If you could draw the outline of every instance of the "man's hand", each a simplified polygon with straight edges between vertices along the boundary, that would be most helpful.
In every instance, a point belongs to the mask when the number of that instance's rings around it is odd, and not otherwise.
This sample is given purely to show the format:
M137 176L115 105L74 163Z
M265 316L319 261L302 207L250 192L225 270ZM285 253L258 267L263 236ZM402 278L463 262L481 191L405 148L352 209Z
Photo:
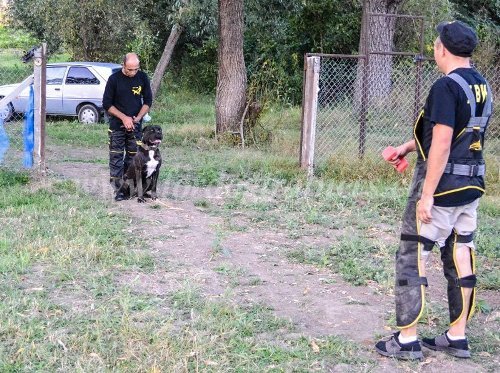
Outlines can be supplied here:
M434 198L431 196L422 195L420 199L417 203L417 218L423 223L427 224L431 223L432 219L431 210L434 203Z
M140 122L142 118L138 116L133 116L132 118L134 123L140 123Z
M388 162L392 165L396 167L397 167L402 160L402 159L406 154L406 149L404 144L392 149L396 150L395 151L395 154L393 158L386 161Z
M133 130L135 126L133 119L133 118L126 116L122 121L127 131L133 131Z
M415 140L411 140L394 148L396 152L395 156L390 160L387 161L394 166L396 166L400 163L402 158L406 156L409 153L416 150L415 144Z

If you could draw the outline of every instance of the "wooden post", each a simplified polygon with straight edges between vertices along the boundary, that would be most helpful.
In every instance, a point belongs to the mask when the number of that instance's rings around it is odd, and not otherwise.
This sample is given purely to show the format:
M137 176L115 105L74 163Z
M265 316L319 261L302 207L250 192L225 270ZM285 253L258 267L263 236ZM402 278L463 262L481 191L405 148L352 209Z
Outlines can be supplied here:
M45 174L46 169L45 158L45 135L46 113L46 43L43 43L41 47L34 52L34 101L35 141L35 146L34 151L35 161L38 165L38 169L41 174Z
M319 84L320 61L320 57L307 57L306 59L304 92L302 110L302 121L301 146L300 163L302 168L307 169L309 177L313 175L314 167L315 136L316 132L317 106L318 102Z

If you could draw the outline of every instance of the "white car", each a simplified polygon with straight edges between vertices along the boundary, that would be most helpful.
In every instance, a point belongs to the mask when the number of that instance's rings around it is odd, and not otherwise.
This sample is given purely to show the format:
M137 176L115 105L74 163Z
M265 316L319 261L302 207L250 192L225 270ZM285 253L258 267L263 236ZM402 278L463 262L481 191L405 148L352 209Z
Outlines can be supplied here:
M46 83L46 115L76 116L81 123L98 123L103 113L102 100L106 82L111 74L121 69L121 65L111 63L89 62L69 62L65 63L53 63L47 64ZM26 111L29 94L29 87L20 93L12 102L0 109L0 116L7 122L16 113L22 113ZM18 84L0 86L0 99L14 90Z

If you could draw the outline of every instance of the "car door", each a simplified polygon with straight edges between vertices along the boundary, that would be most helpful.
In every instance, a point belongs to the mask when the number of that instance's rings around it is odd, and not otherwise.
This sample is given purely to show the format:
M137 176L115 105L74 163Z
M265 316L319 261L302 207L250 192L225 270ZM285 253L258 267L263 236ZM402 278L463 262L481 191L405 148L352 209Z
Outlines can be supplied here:
M86 66L71 66L68 71L65 81L63 95L63 110L66 115L76 115L78 105L84 102L93 104L97 107L101 107L102 97L102 93L99 89L100 81L94 73Z
M47 114L62 114L62 110L63 106L62 104L63 86L64 77L68 66L47 66L46 75L46 79L47 83L46 88L46 110Z

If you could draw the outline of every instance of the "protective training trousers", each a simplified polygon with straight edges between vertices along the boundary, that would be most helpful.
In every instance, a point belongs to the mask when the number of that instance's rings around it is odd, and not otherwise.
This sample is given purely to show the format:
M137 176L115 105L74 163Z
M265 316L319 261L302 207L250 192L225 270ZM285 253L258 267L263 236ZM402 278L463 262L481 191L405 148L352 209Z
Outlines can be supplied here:
M135 131L126 131L122 129L115 130L109 129L109 164L111 181L121 179L124 173L131 161L133 157L137 152L138 143L141 137L140 130L136 127Z
M396 271L395 294L397 327L404 328L412 326L419 320L424 308L425 286L427 286L427 282L426 278L421 276L419 241L425 241L419 235L416 213L416 205L421 195L422 184L425 178L426 168L426 163L419 160L414 173L406 208L404 212L401 231L401 239L399 248L396 254ZM434 244L431 240L430 242L421 242L427 249L431 249Z
M426 171L426 163L419 160L415 171L406 208L403 217L400 245L396 255L396 280L395 287L396 319L398 328L407 328L413 326L417 323L423 312L425 304L425 289L428 280L422 276L421 261L422 250L431 251L435 242L420 235L419 223L416 214L416 206L420 197ZM465 313L469 318L473 315L476 282L474 254L470 247L472 275L461 276L455 254L459 243L465 245L472 241L473 235L464 236L458 235L454 229L447 239L443 247L440 247L444 273L448 283L448 299L451 325L455 324ZM468 308L463 288L472 288L472 294Z

